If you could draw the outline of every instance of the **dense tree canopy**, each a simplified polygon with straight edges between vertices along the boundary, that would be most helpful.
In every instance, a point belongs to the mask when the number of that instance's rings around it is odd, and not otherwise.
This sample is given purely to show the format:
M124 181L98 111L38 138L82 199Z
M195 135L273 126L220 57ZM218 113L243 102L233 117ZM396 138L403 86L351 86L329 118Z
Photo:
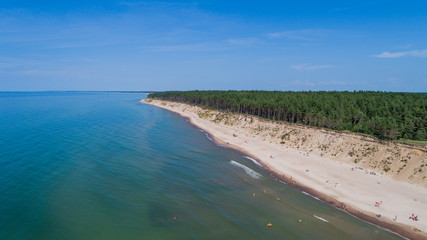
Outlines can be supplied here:
M373 135L381 139L398 139L427 140L427 93L407 93L373 92L362 91L358 92L301 92L255 91L171 91L150 94L148 98L153 98L194 104L221 110L253 115L269 119L297 123L338 130L346 130Z

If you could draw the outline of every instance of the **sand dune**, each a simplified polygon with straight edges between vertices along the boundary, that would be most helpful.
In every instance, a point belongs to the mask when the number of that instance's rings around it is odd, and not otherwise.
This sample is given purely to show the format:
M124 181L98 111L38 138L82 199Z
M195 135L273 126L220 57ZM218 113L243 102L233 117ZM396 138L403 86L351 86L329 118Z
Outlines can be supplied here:
M304 190L361 218L387 228L411 239L427 239L427 151L424 147L410 146L392 143L384 143L367 136L338 132L264 120L251 116L220 112L180 103L147 99L140 102L157 106L177 113L187 118L195 125L209 133L218 142L241 151L260 162L264 167L274 172L275 176L292 184ZM420 220L416 222L408 218L413 214L417 215ZM376 216L381 213L381 217Z

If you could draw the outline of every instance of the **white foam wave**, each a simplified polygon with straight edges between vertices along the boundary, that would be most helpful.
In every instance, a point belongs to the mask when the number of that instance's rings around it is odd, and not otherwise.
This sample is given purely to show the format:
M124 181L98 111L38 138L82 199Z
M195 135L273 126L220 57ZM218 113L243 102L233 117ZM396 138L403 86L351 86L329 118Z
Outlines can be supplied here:
M325 219L315 215L313 215L314 217L320 220L325 222L329 222L329 221Z
M317 200L321 200L319 198L312 195L304 191L302 191L302 193L311 197Z
M230 164L231 164L243 169L248 175L256 179L260 179L262 176L262 175L253 170L246 166L232 160L231 159Z
M256 160L252 158L247 156L242 156L245 158L251 161L257 165L257 166L262 167L262 165L256 161Z
M278 181L286 185L287 185L289 184L281 180Z
M206 133L205 132L206 137L211 141L214 142L212 138L210 138L210 136Z
M209 135L209 134L204 131L205 130L199 129L201 132L205 133L206 136L210 141L215 142L213 140Z

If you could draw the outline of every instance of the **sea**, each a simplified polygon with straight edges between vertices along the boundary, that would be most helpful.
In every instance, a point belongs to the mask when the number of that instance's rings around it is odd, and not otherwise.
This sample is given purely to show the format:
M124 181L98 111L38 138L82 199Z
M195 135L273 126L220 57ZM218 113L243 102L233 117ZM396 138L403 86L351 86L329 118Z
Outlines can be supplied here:
M256 162L237 151L218 145L203 131L192 125L184 118L175 113L139 102L147 94L108 92L0 92L0 239L24 240L29 239L75 239L79 240L94 239L264 239L403 239L391 232L358 219L310 195L276 180Z

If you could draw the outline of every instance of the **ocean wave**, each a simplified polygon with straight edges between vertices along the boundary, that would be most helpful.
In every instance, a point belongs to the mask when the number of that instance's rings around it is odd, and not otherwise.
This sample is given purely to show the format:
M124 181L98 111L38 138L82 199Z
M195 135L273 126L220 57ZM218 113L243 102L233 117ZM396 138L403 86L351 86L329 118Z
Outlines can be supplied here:
M206 137L211 141L214 142L212 138L210 138L210 136L206 133L205 132Z
M257 165L257 166L262 167L262 165L254 159L250 157L246 156L242 156L245 158L251 161Z
M246 166L232 160L231 159L230 164L231 164L243 169L248 175L256 179L260 179L262 176L262 175L253 170Z
M304 191L302 191L302 193L311 197L317 200L321 200L319 198L312 195Z
M287 185L289 184L281 180L278 181L286 185Z
M313 215L314 217L320 220L325 222L329 222L329 221L325 219L315 215Z
M211 141L214 142L212 138L210 137L208 133L201 129L198 129L202 132L205 133L206 137Z

